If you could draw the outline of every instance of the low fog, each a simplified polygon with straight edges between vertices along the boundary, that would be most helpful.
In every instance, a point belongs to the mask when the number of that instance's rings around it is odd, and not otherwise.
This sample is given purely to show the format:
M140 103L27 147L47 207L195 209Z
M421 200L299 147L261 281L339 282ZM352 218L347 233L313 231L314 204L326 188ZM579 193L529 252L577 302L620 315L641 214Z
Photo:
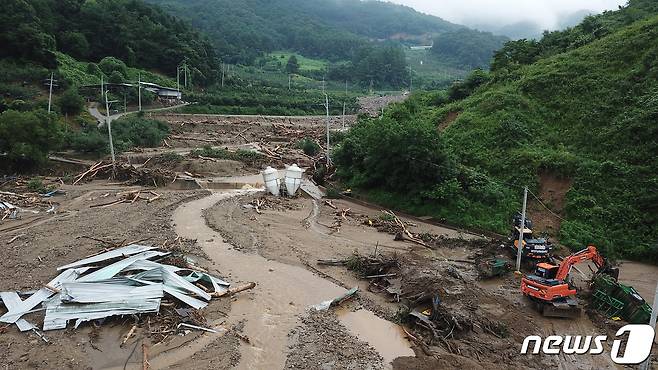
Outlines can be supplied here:
M521 23L532 23L541 28L552 30L562 26L564 19L575 13L585 10L595 13L599 13L605 10L617 9L619 5L625 5L627 0L457 0L390 0L393 2L410 6L422 12L438 16L452 22L467 25L484 25L501 27L512 24Z

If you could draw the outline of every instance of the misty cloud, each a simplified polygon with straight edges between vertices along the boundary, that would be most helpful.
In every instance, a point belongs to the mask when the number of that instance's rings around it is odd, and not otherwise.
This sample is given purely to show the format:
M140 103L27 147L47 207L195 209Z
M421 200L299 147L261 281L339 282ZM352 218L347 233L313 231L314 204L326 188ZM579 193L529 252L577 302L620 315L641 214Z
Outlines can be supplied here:
M607 10L617 9L619 5L625 5L627 0L391 0L392 2L410 6L422 12L438 16L454 23L470 25L484 24L504 26L508 24L527 22L536 24L543 29L555 29L560 23L561 18L578 11L587 10L597 13Z

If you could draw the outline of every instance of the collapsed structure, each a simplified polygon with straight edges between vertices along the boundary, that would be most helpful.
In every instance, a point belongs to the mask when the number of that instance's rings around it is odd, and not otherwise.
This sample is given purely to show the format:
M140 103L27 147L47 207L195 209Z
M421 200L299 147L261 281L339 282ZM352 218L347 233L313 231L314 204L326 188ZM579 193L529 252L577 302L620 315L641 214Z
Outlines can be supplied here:
M23 318L28 313L45 311L43 327L44 331L66 328L69 321L75 320L75 328L85 322L116 316L157 313L164 298L169 297L196 310L206 307L213 297L220 297L230 293L230 283L198 270L159 263L154 260L166 257L171 254L149 246L132 244L127 246L99 254L58 268L60 274L43 287L33 292L24 293L10 292L0 293L0 297L9 311L0 317L0 322L17 325L20 331L38 331L37 327ZM28 299L22 300L20 295L29 295ZM41 305L42 309L34 309Z

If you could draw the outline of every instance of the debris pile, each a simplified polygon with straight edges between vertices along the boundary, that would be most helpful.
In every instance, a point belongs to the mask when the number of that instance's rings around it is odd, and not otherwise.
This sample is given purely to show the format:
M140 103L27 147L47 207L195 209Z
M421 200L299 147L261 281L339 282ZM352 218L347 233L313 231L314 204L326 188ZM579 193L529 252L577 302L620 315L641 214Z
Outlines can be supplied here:
M343 266L355 272L363 279L369 280L370 284L368 290L376 293L385 292L391 295L395 301L399 302L400 288L400 279L397 274L400 268L400 261L397 254L390 256L381 255L376 250L373 256L364 256L356 253L348 259L340 260L318 260L318 265Z
M395 240L403 240L410 241L428 248L433 248L423 240L421 236L411 233L408 229L406 224L396 215L392 211L382 210L382 215L377 219L372 219L366 216L362 217L364 224L374 227L380 232L384 232L395 235Z
M486 293L475 284L477 273L471 263L467 264L444 259L440 260L424 258L417 255L412 256L384 255L375 253L367 256L356 254L349 259L339 260L318 260L319 265L343 266L356 272L360 278L369 280L369 291L389 295L393 301L399 303L401 318L410 327L404 329L408 337L414 342L428 355L436 355L438 346L443 351L475 358L486 350L487 342L491 340L491 336L500 339L509 336L507 324L493 319L480 311L478 307Z
M90 208L104 208L113 206L119 204L124 203L128 203L132 204L139 200L145 200L148 204L160 198L161 194L154 192L156 191L145 189L137 190L118 193L117 196L119 199L104 203L90 205Z
M29 212L35 214L43 212L52 213L59 204L47 199L58 191L55 190L47 194L42 195L37 193L25 193L21 194L12 192L0 191L0 221L19 218L20 212Z
M198 310L206 307L211 299L227 296L255 287L254 283L232 289L229 283L196 269L184 268L157 262L171 254L149 246L132 244L127 246L98 254L57 268L59 275L24 300L19 297L28 293L6 292L0 293L3 302L8 311L0 317L0 322L17 325L20 331L33 331L45 339L35 325L21 318L29 313L44 311L43 331L67 328L68 321L75 321L75 328L85 322L98 320L116 316L149 314L160 312L161 307L180 307L185 316L196 315L191 310ZM34 309L41 305L42 309Z
M405 100L407 96L406 94L402 95L396 95L374 96L359 97L357 101L360 107L359 112L360 113L366 114L372 117L376 117L379 116L384 108L393 103L401 102Z
M90 181L99 176L109 179L114 179L122 182L127 185L144 185L148 186L153 185L156 187L161 186L165 186L174 180L176 176L172 171L156 168L138 167L122 162L117 162L115 168L112 163L107 163L100 161L92 166L87 170L74 177L73 185L76 185L82 181Z
M259 214L261 214L263 210L272 210L282 212L293 210L297 210L301 208L300 204L291 202L290 198L282 197L260 197L252 200L250 203L243 205L244 208L250 208L255 210Z

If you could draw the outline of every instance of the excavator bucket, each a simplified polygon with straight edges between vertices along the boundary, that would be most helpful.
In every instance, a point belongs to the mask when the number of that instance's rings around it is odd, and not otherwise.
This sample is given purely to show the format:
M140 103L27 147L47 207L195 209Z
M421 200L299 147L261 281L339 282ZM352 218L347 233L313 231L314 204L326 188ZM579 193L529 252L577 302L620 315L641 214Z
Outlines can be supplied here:
M619 268L615 267L606 266L597 273L605 274L610 276L616 281L618 280L619 274Z

